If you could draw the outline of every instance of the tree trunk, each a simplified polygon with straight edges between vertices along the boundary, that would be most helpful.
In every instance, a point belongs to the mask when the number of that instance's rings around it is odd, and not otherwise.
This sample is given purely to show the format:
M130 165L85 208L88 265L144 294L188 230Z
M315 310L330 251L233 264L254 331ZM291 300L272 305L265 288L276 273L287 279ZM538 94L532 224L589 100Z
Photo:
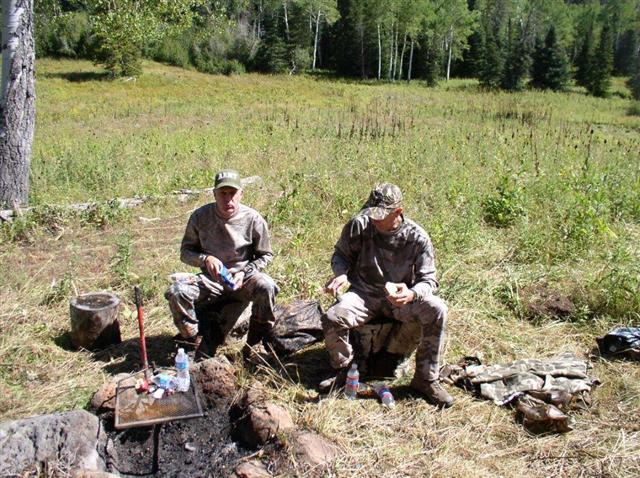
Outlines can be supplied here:
M396 79L396 75L398 63L398 35L399 33L397 29L395 33L394 46L394 60L392 77L394 81Z
M392 76L393 66L393 50L394 44L393 46L394 34L394 26L393 22L391 26L390 39L389 61L388 78L388 80L391 80Z
M315 70L316 66L317 56L317 52L319 33L320 22L321 12L319 9L317 14L316 21L316 25L314 41L313 62L312 66L312 70Z
M119 297L109 292L98 292L85 294L72 298L70 302L71 336L74 346L87 349L102 348L116 343L120 343L121 339L119 324L117 319L121 301Z
M409 82L411 81L412 66L414 47L414 42L415 41L411 40L411 44L409 62L407 78L408 83Z
M403 63L406 46L407 40L407 36L408 36L407 32L405 32L403 40L403 44L400 56L400 60L398 74L398 79L401 80L403 75Z
M29 170L35 119L35 83L34 74L35 60L33 30L33 0L3 0L2 7L3 19L2 42L2 79L0 105L0 205L26 204L28 200L29 182Z
M382 47L381 40L380 25L378 22L377 26L378 44L378 68L377 79L379 80L381 79L382 57Z
M283 0L284 19L285 27L285 31L287 42L291 41L290 40L290 32L289 28L288 15L287 0Z
M452 55L453 33L453 29L454 28L450 27L449 35L448 48L448 57L447 64L446 81L448 82L450 78L450 71Z

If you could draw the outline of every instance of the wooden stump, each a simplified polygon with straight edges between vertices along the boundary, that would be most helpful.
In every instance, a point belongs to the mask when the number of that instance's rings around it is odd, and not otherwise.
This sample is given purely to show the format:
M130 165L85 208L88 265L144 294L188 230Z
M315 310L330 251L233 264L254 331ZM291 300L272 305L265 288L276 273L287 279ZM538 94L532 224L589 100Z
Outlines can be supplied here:
M109 292L103 292L87 293L71 299L70 304L71 334L72 341L75 346L87 349L96 349L103 348L109 345L122 342L119 325L117 318L121 301L119 297Z
M405 363L416 349L421 337L421 326L419 321L400 322L388 317L380 317L351 331L351 342L354 348L356 362L360 371L364 376L384 378L392 378L402 375Z

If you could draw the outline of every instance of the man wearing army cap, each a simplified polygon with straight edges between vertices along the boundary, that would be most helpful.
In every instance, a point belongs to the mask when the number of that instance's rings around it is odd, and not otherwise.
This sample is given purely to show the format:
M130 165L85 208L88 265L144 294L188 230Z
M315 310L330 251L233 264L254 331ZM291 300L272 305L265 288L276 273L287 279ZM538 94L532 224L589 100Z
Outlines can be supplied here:
M194 306L205 301L213 303L222 299L253 303L246 346L243 350L245 357L250 355L251 348L265 338L271 330L275 321L274 314L275 299L278 289L273 280L262 271L273 258L267 223L257 211L240 203L243 193L240 175L235 170L226 170L216 173L214 185L215 202L207 204L194 211L189 219L181 245L181 262L201 269L201 273L190 280L175 281L165 294L175 323L183 339L199 343L199 322ZM226 267L228 275L223 272Z
M364 324L378 315L388 316L400 321L418 320L421 324L422 334L416 353L416 370L411 386L433 404L440 407L450 407L454 400L439 384L439 366L447 316L447 308L444 302L434 294L438 288L433 248L429 236L421 227L403 215L402 196L400 189L393 184L385 183L375 187L360 212L346 224L336 245L331 263L334 276L324 288L335 296L344 285L350 284L349 288L328 311L323 320L325 342L334 372L328 379L320 383L320 391L344 385L347 370L353 359L353 351L349 339L349 330Z

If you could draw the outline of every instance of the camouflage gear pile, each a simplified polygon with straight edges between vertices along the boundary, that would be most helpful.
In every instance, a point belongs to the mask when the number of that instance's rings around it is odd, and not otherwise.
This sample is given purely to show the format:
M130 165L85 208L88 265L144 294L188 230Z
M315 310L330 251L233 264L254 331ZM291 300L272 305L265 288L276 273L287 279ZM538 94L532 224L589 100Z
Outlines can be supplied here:
M536 359L518 360L508 364L487 366L481 364L478 359L468 358L462 359L458 365L448 365L443 368L442 375L445 381L474 392L481 397L492 400L498 405L514 405L521 415L527 427L534 430L549 430L564 432L572 430L572 419L565 412L575 409L586 409L591 403L590 392L599 382L588 377L588 363L568 352L550 359L542 360Z

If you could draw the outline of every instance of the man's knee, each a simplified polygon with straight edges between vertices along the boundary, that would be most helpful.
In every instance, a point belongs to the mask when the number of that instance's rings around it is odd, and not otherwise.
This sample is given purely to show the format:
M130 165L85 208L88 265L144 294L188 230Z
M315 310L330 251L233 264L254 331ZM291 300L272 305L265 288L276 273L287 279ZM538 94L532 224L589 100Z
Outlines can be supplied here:
M417 303L411 312L414 317L424 324L427 323L429 324L438 323L444 324L447 320L448 308L445 302L437 296L432 296L423 302Z
M263 273L259 273L250 279L254 282L254 294L263 296L268 297L275 297L279 290L275 282L271 277Z
M180 282L174 282L165 292L164 297L171 303L178 301L190 301L192 300L188 285Z
M348 319L349 315L349 311L342 307L340 303L338 303L329 308L326 313L321 319L323 330L332 329L348 329L351 327L350 322Z

